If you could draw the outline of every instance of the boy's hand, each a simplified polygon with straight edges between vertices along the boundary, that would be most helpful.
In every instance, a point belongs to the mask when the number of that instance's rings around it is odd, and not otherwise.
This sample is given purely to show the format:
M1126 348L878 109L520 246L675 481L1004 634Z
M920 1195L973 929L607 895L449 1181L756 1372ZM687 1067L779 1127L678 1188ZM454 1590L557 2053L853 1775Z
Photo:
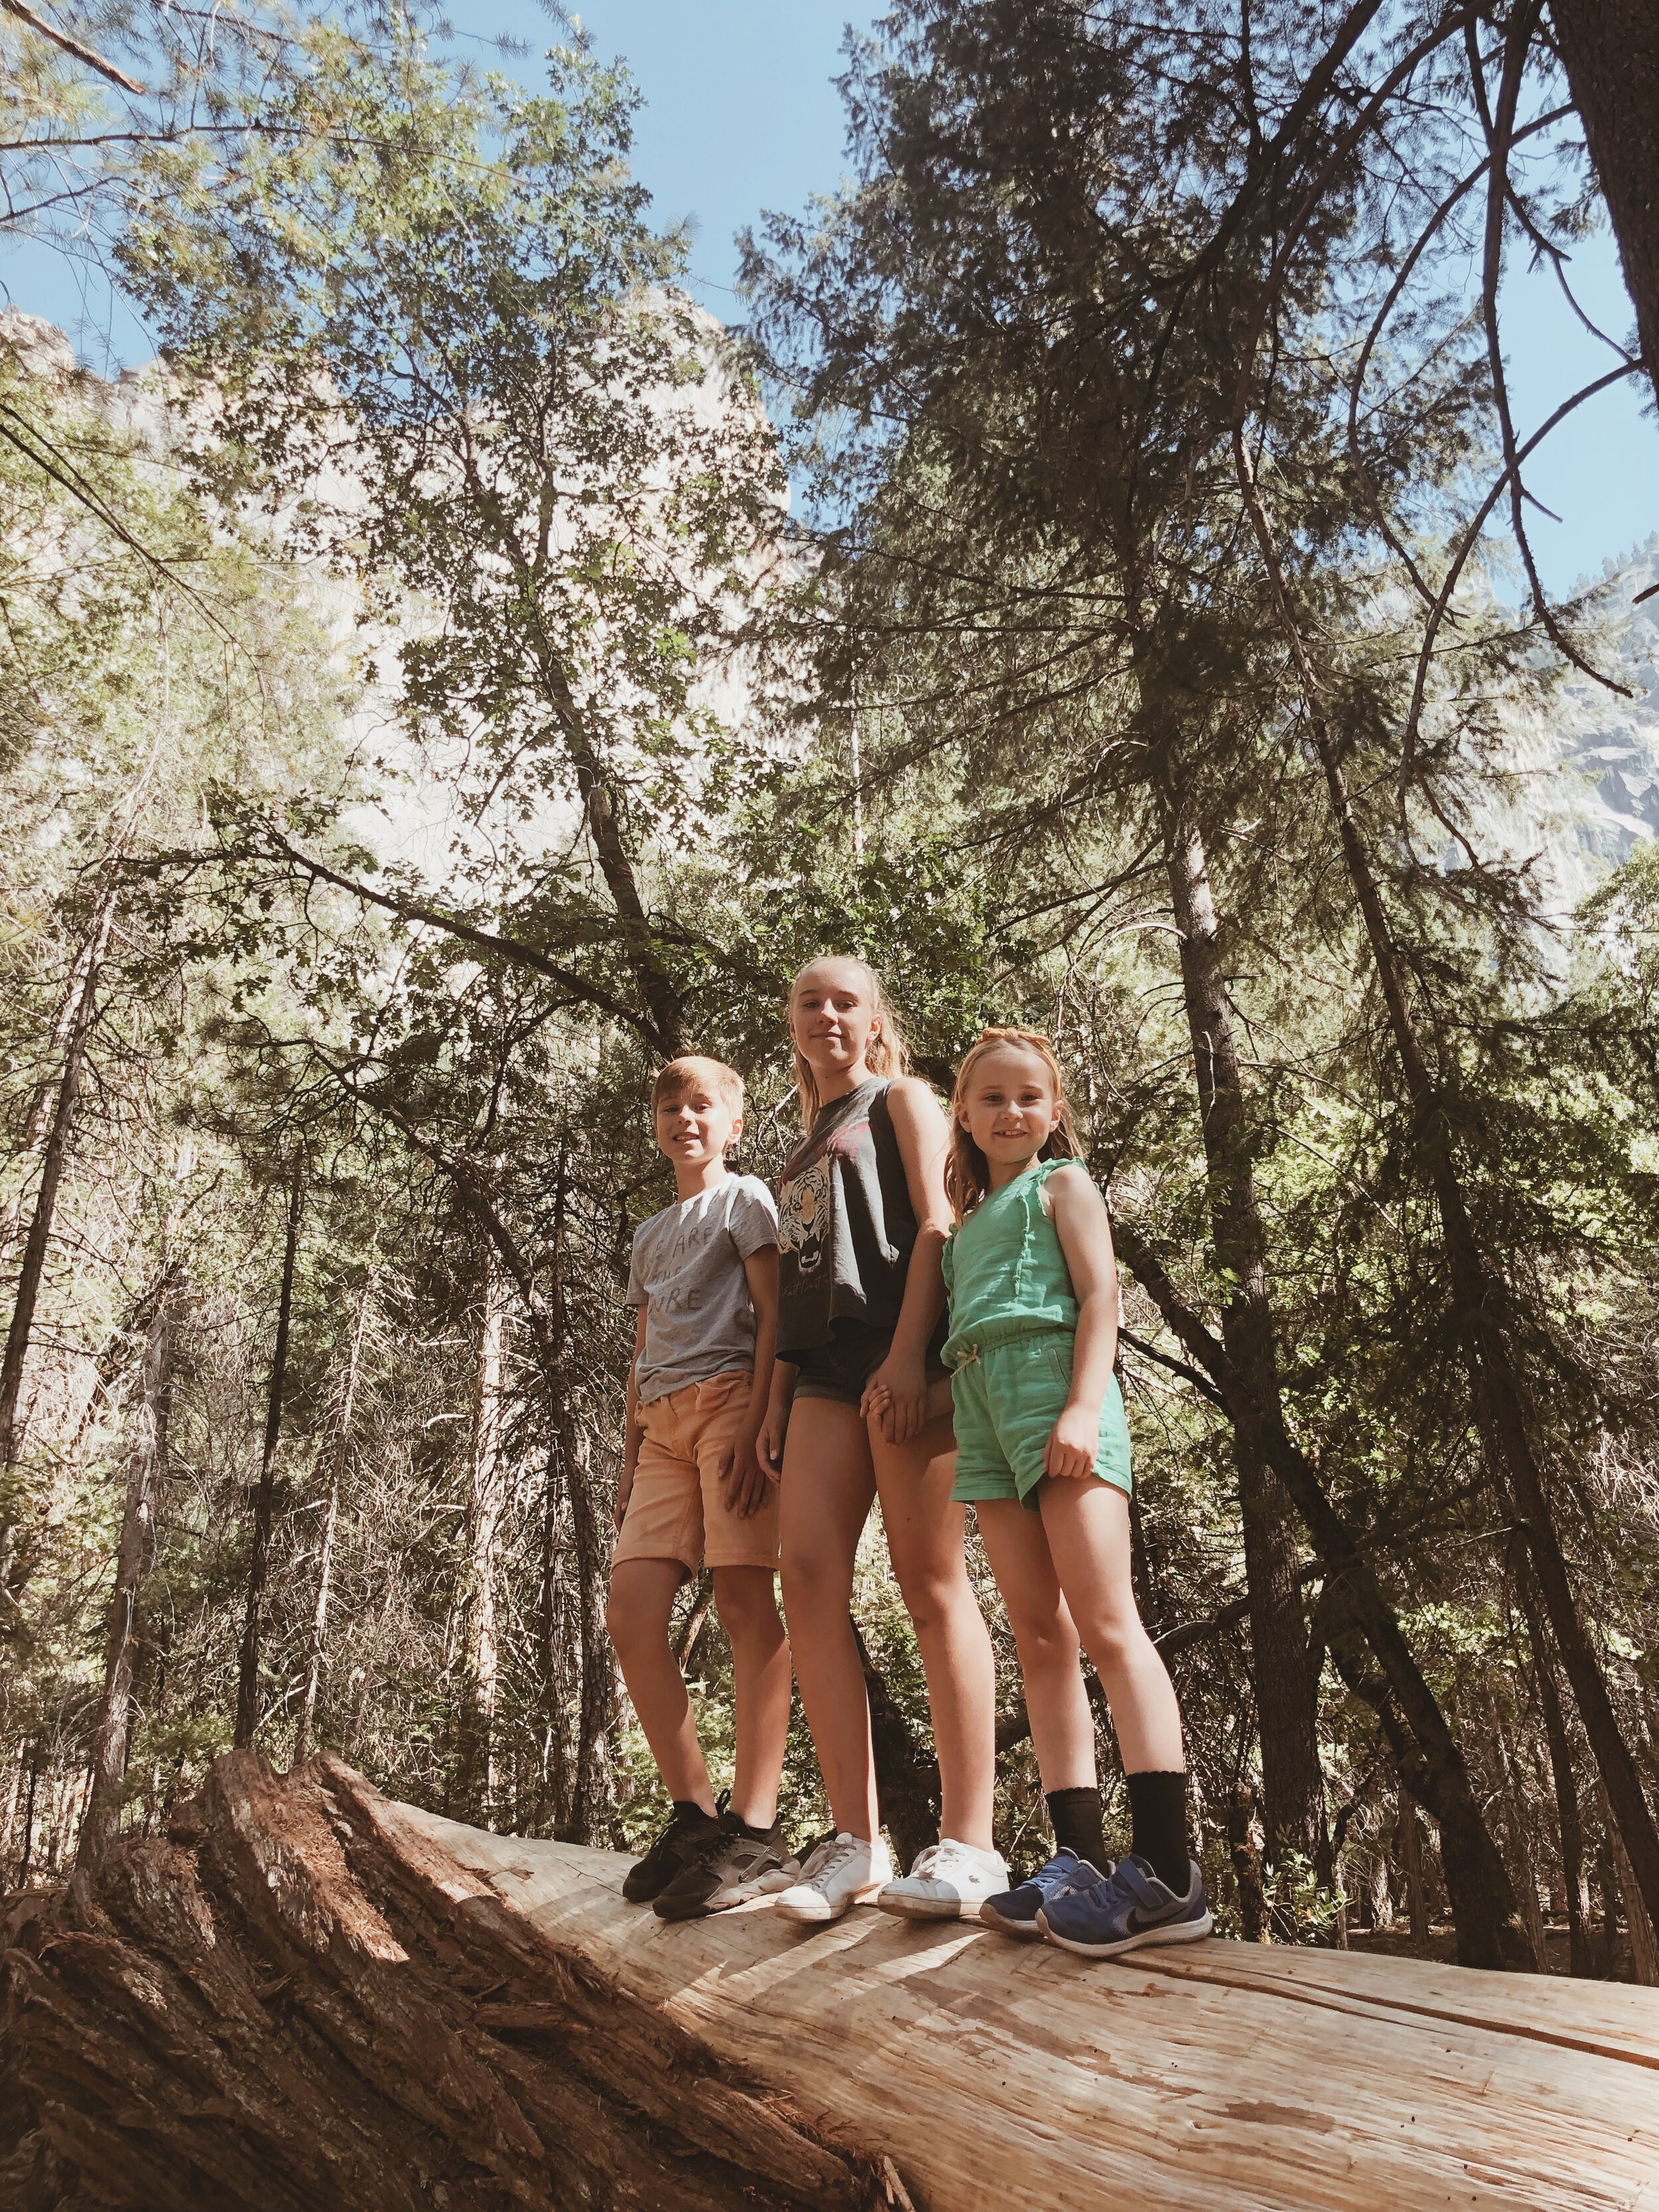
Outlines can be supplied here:
M1099 1413L1091 1417L1086 1408L1067 1404L1056 1422L1045 1447L1043 1464L1045 1474L1058 1480L1080 1480L1093 1474L1098 1449Z
M759 1509L766 1497L768 1476L758 1458L756 1438L746 1434L722 1449L720 1478L724 1492L726 1509L747 1518Z
M866 1419L875 1418L885 1439L895 1444L902 1444L919 1434L927 1423L927 1384L923 1358L893 1349L867 1382L860 1402L860 1413Z

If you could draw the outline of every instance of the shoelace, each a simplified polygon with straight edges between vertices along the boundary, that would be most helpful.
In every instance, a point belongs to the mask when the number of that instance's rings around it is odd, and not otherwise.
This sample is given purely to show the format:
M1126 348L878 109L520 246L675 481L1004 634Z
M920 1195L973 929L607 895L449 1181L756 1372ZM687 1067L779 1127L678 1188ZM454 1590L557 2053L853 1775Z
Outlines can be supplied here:
M912 1879L943 1878L958 1871L975 1873L981 1871L978 1854L951 1839L944 1839L921 1852L912 1871Z
M800 1878L803 1883L816 1884L829 1877L863 1848L856 1838L842 1841L837 1837L826 1837L813 1846L802 1865Z

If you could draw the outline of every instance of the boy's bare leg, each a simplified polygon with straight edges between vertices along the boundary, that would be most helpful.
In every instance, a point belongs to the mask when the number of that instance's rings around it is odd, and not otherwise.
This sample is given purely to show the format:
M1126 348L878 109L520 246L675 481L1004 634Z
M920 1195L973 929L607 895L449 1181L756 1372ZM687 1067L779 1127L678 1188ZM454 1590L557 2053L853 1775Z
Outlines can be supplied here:
M1059 1583L1042 1520L1014 1500L987 1500L975 1507L981 1536L1015 1637L1032 1741L1045 1792L1096 1787L1095 1726L1081 1671L1079 1638Z
M751 1826L769 1828L776 1816L778 1792L789 1723L792 1692L791 1655L776 1604L772 1570L757 1565L732 1565L713 1569L714 1605L732 1649L735 1716L735 1770L730 1805L736 1816Z
M676 1802L694 1802L712 1817L716 1806L685 1685L668 1638L672 1603L688 1571L678 1560L640 1559L621 1561L614 1567L606 1619L607 1626L629 1692L668 1796Z

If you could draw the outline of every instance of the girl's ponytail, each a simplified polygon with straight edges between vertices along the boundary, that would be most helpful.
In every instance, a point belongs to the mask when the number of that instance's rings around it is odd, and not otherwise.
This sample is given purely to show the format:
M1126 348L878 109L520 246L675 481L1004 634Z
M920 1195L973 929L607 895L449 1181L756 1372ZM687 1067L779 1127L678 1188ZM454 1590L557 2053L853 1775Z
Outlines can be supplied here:
M996 1049L1012 1048L1028 1052L1042 1060L1049 1074L1056 1105L1055 1122L1037 1158L1043 1160L1079 1157L1081 1153L1061 1068L1051 1040L1042 1033L1022 1028L986 1028L965 1055L957 1072L950 1109L951 1130L944 1184L956 1220L960 1223L983 1200L990 1188L989 1164L960 1118L970 1075L978 1061Z

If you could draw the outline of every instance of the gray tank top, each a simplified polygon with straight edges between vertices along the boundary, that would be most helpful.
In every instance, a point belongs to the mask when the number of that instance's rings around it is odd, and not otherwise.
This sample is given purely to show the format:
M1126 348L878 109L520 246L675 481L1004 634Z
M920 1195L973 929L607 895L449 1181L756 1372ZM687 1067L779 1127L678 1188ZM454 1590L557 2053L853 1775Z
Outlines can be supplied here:
M778 1352L785 1359L830 1342L836 1322L845 1319L890 1332L897 1322L918 1226L887 1099L888 1080L872 1079L820 1109L810 1131L785 1162L779 1188L780 1296Z

